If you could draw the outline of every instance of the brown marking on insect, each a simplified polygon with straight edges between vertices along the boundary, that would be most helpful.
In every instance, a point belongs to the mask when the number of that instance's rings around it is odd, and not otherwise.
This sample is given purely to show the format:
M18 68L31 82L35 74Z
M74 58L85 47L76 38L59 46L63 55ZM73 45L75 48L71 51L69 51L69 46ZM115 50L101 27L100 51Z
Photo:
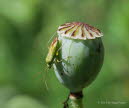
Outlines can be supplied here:
M53 41L51 45L52 46L57 42L58 38L57 36Z

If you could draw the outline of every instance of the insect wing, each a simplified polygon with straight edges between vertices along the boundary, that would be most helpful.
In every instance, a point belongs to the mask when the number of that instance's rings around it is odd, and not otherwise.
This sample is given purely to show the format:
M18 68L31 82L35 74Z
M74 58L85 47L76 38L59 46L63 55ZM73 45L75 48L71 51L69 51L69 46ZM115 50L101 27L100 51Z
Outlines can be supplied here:
M58 47L58 38L56 37L51 44L49 48L49 50L46 58L46 62L49 66L50 65L53 63L54 58L55 58Z

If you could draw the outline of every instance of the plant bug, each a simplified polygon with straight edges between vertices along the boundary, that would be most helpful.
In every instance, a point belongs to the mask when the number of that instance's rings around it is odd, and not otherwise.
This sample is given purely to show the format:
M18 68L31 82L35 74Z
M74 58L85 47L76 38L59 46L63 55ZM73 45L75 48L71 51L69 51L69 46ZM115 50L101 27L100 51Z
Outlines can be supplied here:
M47 67L50 68L51 68L54 62L58 55L59 43L58 37L56 37L51 44L49 48L49 49L46 59Z

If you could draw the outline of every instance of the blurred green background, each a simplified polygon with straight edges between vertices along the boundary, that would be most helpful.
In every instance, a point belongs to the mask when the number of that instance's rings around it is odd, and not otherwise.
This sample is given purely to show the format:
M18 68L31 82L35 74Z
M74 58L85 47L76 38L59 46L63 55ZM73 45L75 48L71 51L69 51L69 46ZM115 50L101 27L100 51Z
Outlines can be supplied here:
M64 86L60 84L55 76L53 69L49 70L46 74L45 56L47 52L47 45L48 41L52 35L56 32L58 26L66 22L77 21L85 22L94 26L98 28L102 31L104 35L103 40L105 48L105 59L103 67L100 73L97 78L89 87L84 89L84 106L87 108L129 108L129 0L63 0L0 0L0 108L63 108L62 102L65 100L69 92ZM45 86L44 79L46 78L48 88ZM110 103L115 101L117 104ZM124 101L124 104L120 103Z

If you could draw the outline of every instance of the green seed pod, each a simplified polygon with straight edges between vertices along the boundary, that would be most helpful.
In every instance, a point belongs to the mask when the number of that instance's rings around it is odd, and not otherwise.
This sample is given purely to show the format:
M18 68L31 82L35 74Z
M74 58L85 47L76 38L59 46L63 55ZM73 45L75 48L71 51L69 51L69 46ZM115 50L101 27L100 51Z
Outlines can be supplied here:
M102 33L97 29L87 24L78 22L74 22L72 23L67 23L60 26L59 27L57 32L58 34L58 39L60 42L60 47L58 51L58 58L57 58L59 62L54 62L54 64L53 64L56 75L59 81L64 85L72 92L78 92L82 91L82 89L86 87L95 79L99 72L102 66L104 57L104 49L103 44L101 39Z

